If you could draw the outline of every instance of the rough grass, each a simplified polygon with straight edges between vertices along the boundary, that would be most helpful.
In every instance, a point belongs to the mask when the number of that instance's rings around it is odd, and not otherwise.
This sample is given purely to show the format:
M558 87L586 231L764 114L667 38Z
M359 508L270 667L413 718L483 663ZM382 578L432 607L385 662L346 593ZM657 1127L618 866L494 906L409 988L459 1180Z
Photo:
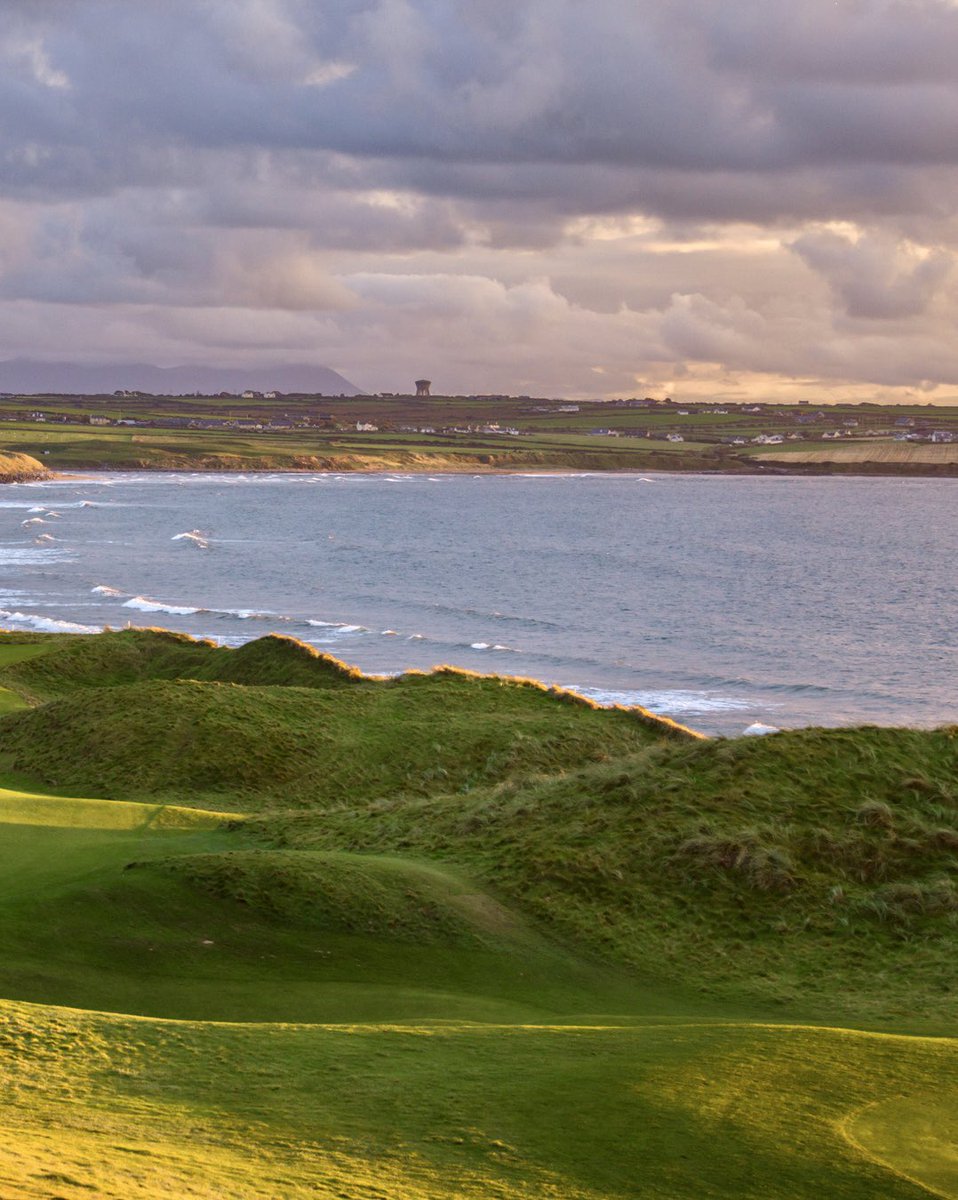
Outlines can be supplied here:
M0 745L9 766L51 787L134 797L160 796L184 803L308 805L322 807L401 792L421 795L476 786L630 752L664 736L680 735L679 729L627 710L608 711L517 682L450 672L334 688L258 687L187 680L153 681L81 690L35 709L2 718ZM55 665L52 656L23 666Z
M378 852L398 848L463 864L552 929L610 959L666 979L685 980L719 995L761 998L822 1016L837 1011L887 1021L902 1015L936 1021L951 1013L958 984L958 912L953 881L958 871L958 742L952 729L933 732L863 729L802 731L761 739L652 747L628 759L583 768L559 778L487 788L475 794L410 802L392 799L330 812L318 820L308 811L262 822L263 837L292 846L327 846Z
M35 701L68 695L79 690L154 680L191 679L252 684L330 688L362 680L360 672L294 639L271 635L232 649L174 632L152 629L130 629L81 638L46 635L47 640L24 646L6 644L7 634L0 645L0 671L5 682Z

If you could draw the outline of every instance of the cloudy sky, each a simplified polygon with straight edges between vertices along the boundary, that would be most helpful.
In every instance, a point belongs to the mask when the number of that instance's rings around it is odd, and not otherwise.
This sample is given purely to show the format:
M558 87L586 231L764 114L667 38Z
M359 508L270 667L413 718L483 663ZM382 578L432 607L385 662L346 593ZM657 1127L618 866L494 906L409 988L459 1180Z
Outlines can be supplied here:
M958 5L950 0L426 0L0 0L0 357L252 365L293 361L329 364L367 390L406 390L423 373L442 391L566 395L958 400Z

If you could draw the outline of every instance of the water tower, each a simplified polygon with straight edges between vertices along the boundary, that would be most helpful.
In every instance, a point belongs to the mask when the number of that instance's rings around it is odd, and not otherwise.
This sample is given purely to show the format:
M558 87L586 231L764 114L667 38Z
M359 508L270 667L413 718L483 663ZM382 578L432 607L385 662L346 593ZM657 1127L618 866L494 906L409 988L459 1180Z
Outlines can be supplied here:
M431 380L422 379L415 381L416 397L426 397L430 396Z

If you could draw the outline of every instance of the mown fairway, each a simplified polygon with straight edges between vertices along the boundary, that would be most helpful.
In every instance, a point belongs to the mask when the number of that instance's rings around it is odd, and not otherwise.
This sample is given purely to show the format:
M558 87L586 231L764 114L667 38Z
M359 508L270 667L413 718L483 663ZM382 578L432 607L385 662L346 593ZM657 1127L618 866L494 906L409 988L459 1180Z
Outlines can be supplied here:
M814 731L752 741L703 742L653 718L600 710L539 688L450 672L377 683L279 638L231 652L177 636L132 631L87 638L7 635L0 640L0 685L11 699L0 721L0 1037L5 1136L0 1143L0 1198L155 1197L568 1198L958 1197L958 1048L953 1038L958 941L956 732Z

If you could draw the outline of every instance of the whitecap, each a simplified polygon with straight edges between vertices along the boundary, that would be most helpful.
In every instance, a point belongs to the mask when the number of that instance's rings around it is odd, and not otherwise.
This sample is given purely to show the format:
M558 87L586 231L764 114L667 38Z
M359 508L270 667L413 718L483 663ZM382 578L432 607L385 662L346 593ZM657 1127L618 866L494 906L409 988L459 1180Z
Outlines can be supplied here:
M171 538L172 541L184 541L194 545L198 548L205 549L209 549L209 543L207 537L197 530L180 533Z
M764 724L760 722L756 722L743 729L743 736L763 736L780 732L782 731L777 727Z
M140 596L135 596L125 602L123 606L147 613L164 613L172 615L187 616L195 615L205 610L192 606L184 606L168 604Z
M90 590L94 594L115 597L121 597L128 594L107 585L97 585Z
M380 632L382 636L399 636L398 631L391 629L387 629Z
M489 643L481 642L478 642L470 644L470 648L477 650L486 650L491 648L491 645Z
M337 634L360 633L368 632L368 628L359 624L353 624L342 622L333 622L314 619L307 619L306 624L312 627L326 629L332 634ZM395 631L382 631L386 633Z

